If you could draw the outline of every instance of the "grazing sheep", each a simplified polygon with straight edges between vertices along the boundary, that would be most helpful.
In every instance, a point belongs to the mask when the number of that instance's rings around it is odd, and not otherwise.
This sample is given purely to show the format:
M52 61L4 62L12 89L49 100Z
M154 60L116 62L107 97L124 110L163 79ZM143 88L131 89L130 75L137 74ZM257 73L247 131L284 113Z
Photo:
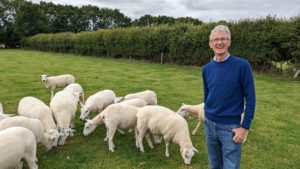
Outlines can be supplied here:
M36 155L36 140L34 135L33 132L26 128L22 127L11 127L4 130L0 131L0 168L3 169L10 169L15 168L22 169L23 163L20 161L24 158L27 163L29 169L38 169L38 167L36 163L37 160Z
M137 107L143 107L147 105L147 102L145 100L138 98L133 98L135 99L126 100L119 103L124 104L125 104Z
M113 142L113 138L117 128L123 129L136 128L136 114L139 109L139 108L130 105L122 104L111 104L113 105L109 105L106 109L101 112L99 117L102 119L107 129L105 141L107 141L108 139L109 151L114 152L114 148L115 146ZM137 133L135 132L136 137L137 137Z
M74 123L75 113L76 113L79 97L79 93L75 93L67 91L60 91L56 93L56 94L53 98L50 103L50 109L52 110L55 120L57 123L58 129L60 133L60 136L58 141L58 145L63 145L68 136L73 136L73 131Z
M99 112L109 105L113 103L116 97L115 93L111 90L103 90L101 91L96 93L87 98L87 99L84 105L81 109L80 121L81 120L83 120L87 118L90 112Z
M63 89L66 91L68 91L80 93L80 99L81 97L79 104L80 102L81 108L84 104L84 93L83 89L80 84L76 83L72 83L70 84Z
M123 101L132 99L137 98L139 98L145 100L147 103L147 105L157 105L157 97L155 92L150 90L146 90L141 92L125 95L127 96L124 97L117 97L114 101L114 103L119 103Z
M58 133L57 127L53 118L53 115L49 107L40 100L34 97L29 96L22 98L19 102L18 109L18 113L19 115L40 120L43 125L44 129L44 131L50 138L54 138L51 144L51 147L57 145L58 140L59 136L59 131Z
M41 122L37 119L33 119L28 117L22 116L13 116L15 117L6 118L1 121L0 122L0 130L2 130L11 127L22 127L26 128L30 130L34 133L36 140L37 143L41 143L43 144L47 152L48 151L51 149L52 145L52 140L53 142L55 138L52 138L48 133L44 133L44 128Z
M66 75L52 76L48 77L48 75L41 75L42 81L44 84L46 88L50 88L51 90L51 101L54 95L54 91L55 89L60 87L64 87L70 84L75 82L75 78L74 76L69 74L64 74Z
M183 103L183 104L176 113L177 113L183 117L192 116L196 116L198 120L198 123L194 130L193 129L192 135L196 135L195 134L197 130L201 124L203 121L204 123L204 103L203 103L196 105L188 105Z
M160 106L145 106L138 111L136 116L137 116L138 143L141 152L144 152L144 149L142 141L146 133L149 132L156 135L162 135L165 141L166 149L165 155L169 158L169 142L172 141L180 145L180 151L185 164L190 164L195 151L197 151L193 146L190 137L189 132L188 125L185 119L171 110L167 108Z

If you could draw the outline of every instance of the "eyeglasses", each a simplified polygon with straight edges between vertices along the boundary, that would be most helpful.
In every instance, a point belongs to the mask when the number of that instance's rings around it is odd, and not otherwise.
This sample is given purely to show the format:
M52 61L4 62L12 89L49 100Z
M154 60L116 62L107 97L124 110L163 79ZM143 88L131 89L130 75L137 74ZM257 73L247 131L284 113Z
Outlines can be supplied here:
M217 39L212 39L209 41L216 43L220 41L222 43L229 40L229 38L215 38Z

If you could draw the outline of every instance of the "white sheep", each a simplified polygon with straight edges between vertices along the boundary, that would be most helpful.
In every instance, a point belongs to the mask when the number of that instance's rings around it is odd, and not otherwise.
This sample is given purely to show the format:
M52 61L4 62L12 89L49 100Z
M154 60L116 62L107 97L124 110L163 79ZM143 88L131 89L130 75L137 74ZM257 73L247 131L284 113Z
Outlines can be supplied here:
M149 132L156 135L162 135L165 141L166 149L165 153L168 158L169 156L169 142L172 141L180 145L180 151L185 164L190 164L195 151L197 151L193 146L189 133L188 125L185 119L171 110L167 108L160 106L145 106L138 111L136 116L137 116L138 143L141 152L144 152L144 149L142 141L146 133Z
M99 112L109 105L113 103L116 96L113 90L102 90L88 97L84 105L81 109L80 121L86 119L90 112Z
M106 136L104 140L106 142L108 139L109 151L114 152L114 148L115 146L113 142L113 138L115 133L118 128L123 129L135 129L136 127L136 114L139 109L139 108L130 105L124 104L111 104L113 105L109 105L106 109L101 112L99 117L102 118L103 121L107 129ZM137 139L137 134L135 131L135 135Z
M205 116L204 118L204 103L203 103L196 105L188 105L183 103L182 105L176 113L177 113L183 117L194 116L198 119L198 123L194 130L192 131L192 135L195 135L196 132L199 127L204 120Z
M23 164L20 159L25 159L29 168L32 169L38 169L38 167L36 163L37 160L36 155L36 141L33 132L26 128L22 127L11 127L4 130L0 131L0 168L3 169L9 169L16 168L21 169L23 165Z
M79 97L79 93L75 93L67 91L60 91L56 93L56 94L53 98L50 103L50 109L52 110L55 120L57 123L58 129L60 133L60 136L58 141L58 145L63 145L68 136L73 136L73 131L74 123L75 113L76 113Z
M19 102L18 109L18 113L19 115L40 120L43 125L45 134L46 133L51 137L49 138L53 138L53 142L51 143L51 147L57 145L59 134L57 126L53 118L53 115L50 109L45 103L38 99L34 97L29 96L22 98Z
M141 92L136 93L128 94L124 97L117 97L114 101L114 103L119 103L123 101L132 99L137 98L138 98L142 99L146 101L148 105L157 105L157 96L155 92L150 90L146 90Z
M43 144L47 152L48 151L51 149L52 145L52 140L53 142L55 138L54 138L50 135L48 133L44 133L44 128L40 120L27 117L23 116L13 116L15 117L6 118L1 121L0 122L0 130L3 130L10 127L15 127L19 126L20 127L24 127L30 130L34 133L36 140L37 143L41 143Z
M73 75L69 74L63 74L65 75L51 76L50 77L47 75L41 75L42 82L43 82L46 88L50 88L51 90L51 101L54 95L54 91L55 89L60 87L64 87L70 84L75 82L75 77Z
M80 102L79 102L82 107L84 104L84 91L81 85L77 83L72 83L70 84L63 89L66 91L68 91L80 93Z
M147 105L147 102L145 100L138 98L133 98L135 99L126 100L119 103L121 104L125 104L137 107L143 107Z

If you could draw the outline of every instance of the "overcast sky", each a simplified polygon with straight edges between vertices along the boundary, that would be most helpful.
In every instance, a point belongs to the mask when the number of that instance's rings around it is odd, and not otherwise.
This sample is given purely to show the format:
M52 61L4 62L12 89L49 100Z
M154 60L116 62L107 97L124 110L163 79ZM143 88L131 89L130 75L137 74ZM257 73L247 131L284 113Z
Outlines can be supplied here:
M147 14L154 16L162 15L171 16L175 18L189 16L205 22L225 20L228 21L235 21L246 18L257 18L264 17L269 15L274 16L276 15L279 18L289 18L295 16L300 16L300 0L52 0L52 2L56 4L80 6L89 4L97 6L101 8L106 7L112 9L118 9L125 15L132 19L136 19ZM41 0L32 0L32 2L38 3ZM42 1L50 2L50 0L44 0Z

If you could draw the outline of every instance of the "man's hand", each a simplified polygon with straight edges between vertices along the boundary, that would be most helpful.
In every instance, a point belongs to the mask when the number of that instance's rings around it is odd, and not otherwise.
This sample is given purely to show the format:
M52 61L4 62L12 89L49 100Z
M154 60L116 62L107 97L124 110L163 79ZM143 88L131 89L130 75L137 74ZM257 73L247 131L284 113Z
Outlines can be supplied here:
M235 134L233 138L233 141L238 144L242 144L242 143L246 142L248 133L248 130L241 127L237 128L236 128L232 130Z

